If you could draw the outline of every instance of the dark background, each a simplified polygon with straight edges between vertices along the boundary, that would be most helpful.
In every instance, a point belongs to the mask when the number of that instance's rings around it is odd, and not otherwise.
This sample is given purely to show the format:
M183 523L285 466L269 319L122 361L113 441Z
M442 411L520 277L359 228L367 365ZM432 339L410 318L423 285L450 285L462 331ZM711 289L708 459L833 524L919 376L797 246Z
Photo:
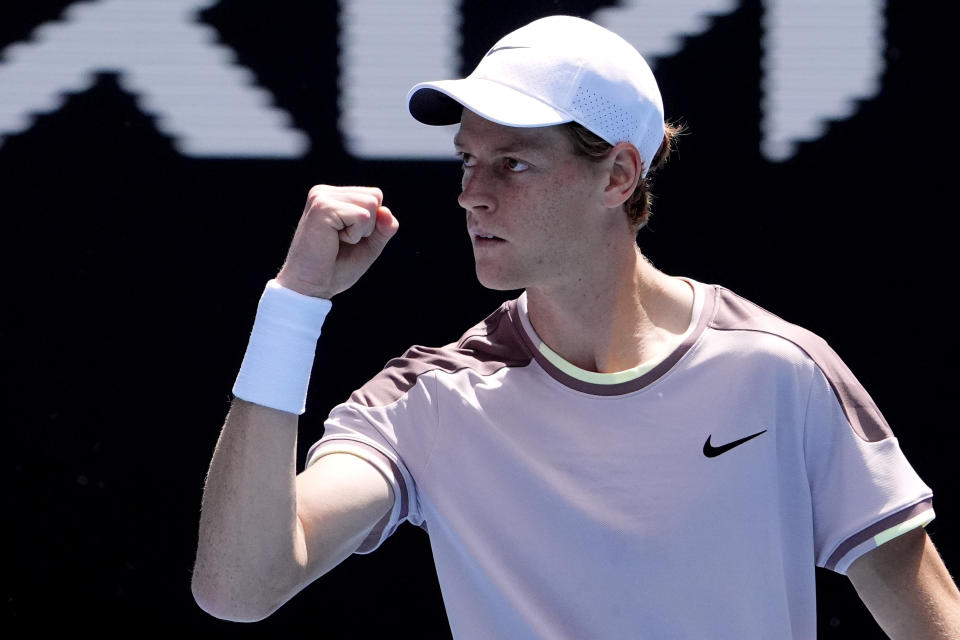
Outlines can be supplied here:
M345 153L336 124L336 3L224 1L202 14L312 141L312 152L298 160L199 160L180 155L109 74L0 146L0 201L5 309L3 314L5 527L5 625L102 629L181 626L257 636L288 627L310 633L346 619L355 637L410 628L422 637L445 637L446 622L424 532L407 525L370 556L354 556L262 623L241 626L211 619L193 603L189 588L203 481L263 284L280 266L310 185L317 183L380 185L403 227L381 259L355 288L338 297L318 349L324 377L315 380L301 428L300 457L320 434L325 413L410 344L446 344L497 306L508 294L483 290L474 279L469 244L457 204L458 167L452 162L358 161ZM936 51L924 3L890 2L886 10L886 67L880 94L785 163L770 163L760 155L760 1L748 0L656 67L669 117L688 124L679 153L657 179L655 215L639 244L661 270L725 286L826 338L867 387L896 432L905 453L935 494L938 518L927 528L952 570L960 566L957 497L952 493L957 435L951 414L956 346L948 310L954 287L955 242L946 222L957 212L947 189L956 180L951 127L939 115L945 78L954 74ZM553 13L588 14L599 2L483 2L464 0L464 56L468 70L500 35L536 17ZM821 638L880 635L844 577L818 570ZM70 2L16 0L0 9L0 47L27 38L35 27L58 16Z

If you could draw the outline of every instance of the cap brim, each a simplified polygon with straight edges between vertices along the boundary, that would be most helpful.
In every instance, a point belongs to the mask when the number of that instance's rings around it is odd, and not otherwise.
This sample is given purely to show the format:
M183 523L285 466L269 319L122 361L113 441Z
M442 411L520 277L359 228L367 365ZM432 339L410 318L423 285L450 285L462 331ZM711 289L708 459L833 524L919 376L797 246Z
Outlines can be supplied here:
M535 98L497 82L478 78L424 82L413 87L408 94L408 109L413 117L427 125L450 125L460 122L462 107L466 107L486 119L502 125L518 127L539 127L571 122L573 118Z

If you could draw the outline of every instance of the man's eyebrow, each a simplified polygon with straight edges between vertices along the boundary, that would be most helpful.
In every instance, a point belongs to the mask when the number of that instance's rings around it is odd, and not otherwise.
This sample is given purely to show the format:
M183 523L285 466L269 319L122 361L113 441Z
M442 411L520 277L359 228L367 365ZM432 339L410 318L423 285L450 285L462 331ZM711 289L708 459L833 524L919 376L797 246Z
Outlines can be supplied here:
M492 150L492 153L496 155L514 153L528 151L539 151L548 145L537 139L531 139L529 140L523 140L512 142ZM461 138L455 137L453 141L455 149L459 150L464 146Z

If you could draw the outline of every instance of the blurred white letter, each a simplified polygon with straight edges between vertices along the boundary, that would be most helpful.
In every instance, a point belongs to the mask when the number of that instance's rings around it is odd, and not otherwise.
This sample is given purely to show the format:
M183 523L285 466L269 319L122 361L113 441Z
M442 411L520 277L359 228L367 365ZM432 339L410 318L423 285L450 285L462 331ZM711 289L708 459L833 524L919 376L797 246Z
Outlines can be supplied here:
M409 115L405 102L407 91L418 82L458 77L460 72L460 0L421 0L417 2L396 3L379 0L340 0L339 85L340 129L347 151L355 157L377 159L438 158L453 159L453 134L449 127L433 127L420 124Z
M103 0L73 4L67 10L64 21L44 24L35 31L33 41L15 44L0 52L0 136L21 132L32 126L32 114L52 112L63 106L64 94L89 89L96 73L117 72L121 86L135 96L143 111L155 115L157 128L173 138L179 152L192 156L298 157L306 151L310 142L303 133L292 128L287 113L271 105L273 96L255 85L252 73L235 63L232 51L218 42L217 32L196 22L196 12L213 4L214 0Z

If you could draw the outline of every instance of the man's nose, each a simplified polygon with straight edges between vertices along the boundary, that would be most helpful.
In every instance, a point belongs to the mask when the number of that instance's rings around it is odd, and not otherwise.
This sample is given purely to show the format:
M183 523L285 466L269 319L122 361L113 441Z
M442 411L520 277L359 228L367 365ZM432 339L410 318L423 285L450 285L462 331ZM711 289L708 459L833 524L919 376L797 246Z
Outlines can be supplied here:
M488 171L478 166L465 168L461 182L461 193L457 201L466 211L482 211L489 212L494 209L495 199L492 187L492 178Z

